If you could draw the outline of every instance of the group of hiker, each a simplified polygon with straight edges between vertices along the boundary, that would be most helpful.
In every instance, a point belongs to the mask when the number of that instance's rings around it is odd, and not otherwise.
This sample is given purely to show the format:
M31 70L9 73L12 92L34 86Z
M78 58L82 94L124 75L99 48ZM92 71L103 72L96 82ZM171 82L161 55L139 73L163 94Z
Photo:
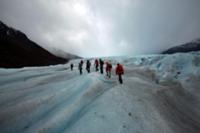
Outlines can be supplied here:
M109 78L111 78L112 65L111 62L107 61L105 62L101 59L97 60L99 59L95 59L94 64L96 73L97 72L100 70L100 73L103 74L104 72L104 63L106 66L105 68L106 72L106 76ZM124 74L124 70L123 66L119 63L118 62L115 70L116 75L118 75L119 83L122 84L123 84L122 75ZM81 60L78 65L78 68L81 76L83 72L82 73L83 69L83 64L84 64L83 60ZM86 63L86 70L89 74L90 72L91 64L90 60L87 60ZM73 63L71 63L71 69L73 72L73 67L74 67Z

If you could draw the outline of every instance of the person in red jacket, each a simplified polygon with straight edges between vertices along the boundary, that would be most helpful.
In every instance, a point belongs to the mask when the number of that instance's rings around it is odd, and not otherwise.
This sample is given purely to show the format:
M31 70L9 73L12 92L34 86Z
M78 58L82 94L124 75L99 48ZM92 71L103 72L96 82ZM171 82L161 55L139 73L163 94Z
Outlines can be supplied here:
M124 73L124 69L122 65L118 63L116 69L116 75L120 76L119 77L119 80L120 84L123 84L122 76Z
M98 70L99 67L99 62L96 58L95 63L96 73L99 69Z
M108 77L111 78L111 74L112 66L110 62L106 62L106 72Z

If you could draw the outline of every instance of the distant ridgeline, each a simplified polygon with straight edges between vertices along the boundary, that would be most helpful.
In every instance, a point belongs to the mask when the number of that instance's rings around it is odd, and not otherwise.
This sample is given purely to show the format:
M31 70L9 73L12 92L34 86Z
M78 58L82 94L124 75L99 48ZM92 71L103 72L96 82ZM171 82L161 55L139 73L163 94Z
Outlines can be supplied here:
M9 27L4 24L0 21L0 67L7 68L18 68L28 66L45 66L49 65L62 64L67 62L69 60L67 59L61 58L54 55L49 52L43 48L38 45L34 42L28 39L26 35L23 33L19 31Z
M200 39L197 39L197 40L184 44L179 46L173 47L161 53L163 54L167 54L180 53L189 52L196 51L200 51Z

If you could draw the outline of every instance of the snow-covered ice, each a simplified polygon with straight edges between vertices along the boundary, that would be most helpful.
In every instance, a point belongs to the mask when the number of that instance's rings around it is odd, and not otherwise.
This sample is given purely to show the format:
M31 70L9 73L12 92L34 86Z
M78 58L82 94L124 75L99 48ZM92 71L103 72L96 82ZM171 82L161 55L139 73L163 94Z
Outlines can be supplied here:
M120 57L104 58L104 60L110 60L114 66L119 62L125 66L124 84L119 84L113 70L111 80L97 72L95 72L92 66L92 72L88 75L84 69L84 74L80 76L77 67L79 60L72 60L69 64L44 67L30 67L18 69L0 69L0 132L5 133L30 133L58 133L62 132L67 133L198 133L200 129L200 57L200 52L194 52L190 53L184 53L168 55L154 55L131 57ZM69 67L72 61L75 65L74 71L70 71Z

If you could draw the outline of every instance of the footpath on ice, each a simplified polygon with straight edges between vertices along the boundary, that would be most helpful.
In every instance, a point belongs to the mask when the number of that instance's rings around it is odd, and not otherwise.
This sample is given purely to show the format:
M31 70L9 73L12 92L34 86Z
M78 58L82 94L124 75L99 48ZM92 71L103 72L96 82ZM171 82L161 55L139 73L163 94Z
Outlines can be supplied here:
M79 75L77 68L79 60L71 60L75 65L74 72L69 69L70 64L45 67L35 67L16 69L0 69L0 129L1 133L52 133L143 133L198 133L200 130L200 52L192 52L194 53L167 55L155 55L132 57L121 57L105 58L112 61L114 67L118 61L125 66L124 84L119 84L113 70L111 79L108 78L93 70L89 75L84 71L83 75Z

